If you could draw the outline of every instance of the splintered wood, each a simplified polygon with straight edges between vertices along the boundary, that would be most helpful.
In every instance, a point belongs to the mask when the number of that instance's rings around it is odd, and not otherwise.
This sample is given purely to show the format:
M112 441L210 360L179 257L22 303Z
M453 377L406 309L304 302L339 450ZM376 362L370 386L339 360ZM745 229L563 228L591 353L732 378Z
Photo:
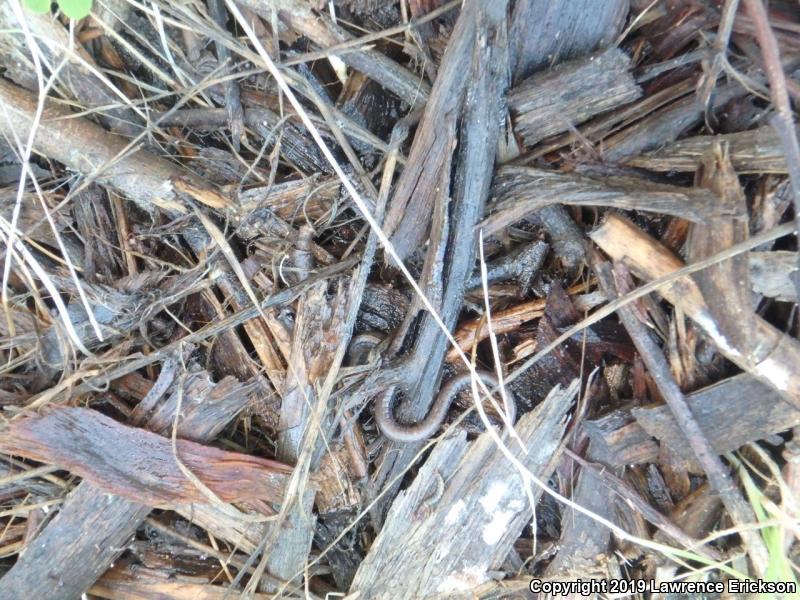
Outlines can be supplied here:
M205 0L193 2L86 0L87 17L70 19L68 2L0 1L0 306L0 599L432 598L498 599L543 596L533 590L617 581L621 590L642 585L796 585L800 538L800 344L798 336L800 173L797 118L800 14L790 0L569 0Z
M522 137L526 146L532 147L545 138L566 131L598 114L638 99L641 95L641 90L635 82L630 69L630 58L616 47L598 55L562 64L549 71L534 75L519 84L510 92L508 100L510 110L515 116L515 132Z
M271 460L223 451L185 440L177 440L174 454L170 441L166 438L146 431L126 427L97 412L78 408L62 408L43 416L15 420L5 431L0 447L4 452L61 466L111 493L145 504L160 507L172 507L183 504L209 501L202 488L194 485L179 466L179 461L200 480L214 495L227 502L241 502L261 507L263 501L275 502L282 494L290 468Z
M522 448L512 438L505 441L516 460L511 463L487 432L470 445L463 434L446 439L436 447L411 486L398 496L370 553L357 572L354 585L371 598L400 597L428 597L437 594L460 594L483 583L489 579L489 565L504 558L532 514L532 500L514 480L527 478L526 471L541 479L550 478L553 458L564 430L564 416L577 391L577 382L565 390L555 390L538 408L517 423L516 432L522 442ZM533 493L535 499L543 493L539 488ZM419 577L408 578L407 573L420 573Z

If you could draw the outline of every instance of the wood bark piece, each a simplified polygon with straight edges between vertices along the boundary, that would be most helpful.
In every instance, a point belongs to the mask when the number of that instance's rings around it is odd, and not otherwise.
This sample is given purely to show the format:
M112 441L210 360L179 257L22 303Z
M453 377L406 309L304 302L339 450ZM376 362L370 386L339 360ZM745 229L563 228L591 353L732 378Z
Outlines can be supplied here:
M25 233L21 237L25 239L54 247L58 246L53 230L42 217L41 210L41 202L36 194L25 192L21 197L17 222L18 231ZM17 199L17 186L0 188L0 215L11 223ZM72 238L62 235L61 238L70 259L78 266L82 266L84 250ZM42 192L46 201L54 201L53 194ZM63 232L59 227L59 234Z
M603 141L603 157L609 161L621 161L627 157L637 155L660 147L677 139L680 135L702 122L707 106L692 92L690 95L675 102L668 106L649 115ZM746 89L737 82L717 86L709 108L715 110L720 108L730 101L747 93ZM645 98L641 103L647 103L649 99ZM690 90L695 90L693 85Z
M122 259L118 254L114 245L119 239L109 203L103 190L94 183L76 194L72 205L72 214L79 232L85 243L83 265L86 280L92 283L115 281L122 273Z
M269 578L284 582L289 581L298 574L302 572L311 551L314 531L316 527L317 519L313 512L315 490L309 487L300 493L291 511L281 523L280 532L270 550L267 560L267 571ZM274 593L279 589L270 581L263 581L260 587Z
M227 114L227 124L230 129L233 147L238 152L240 148L240 143L244 135L244 115L239 84L236 80L230 79L223 83L224 91L224 103ZM224 29L227 23L228 16L223 0L207 0L208 13L216 25ZM215 47L217 58L220 64L228 65L232 57L230 49L223 43L216 42ZM226 70L230 72L229 66Z
M742 0L753 27L753 34L760 47L764 71L769 85L770 97L775 112L769 120L778 133L787 161L789 180L792 191L796 229L800 231L800 146L795 125L795 115L790 100L787 78L784 72L784 67L781 57L781 49L770 22L767 8L762 0ZM800 298L800 277L796 277L795 282L798 298ZM796 94L798 85L793 84Z
M527 79L510 91L508 102L514 118L514 132L521 136L526 146L531 147L544 138L564 132L596 115L637 99L641 96L641 90L632 77L630 60L624 52L616 48L612 48L602 53L561 64L551 70L538 73Z
M188 343L197 343L222 334L243 323L259 316L259 308L251 304L249 307L204 326L198 330L171 342L148 355L128 360L125 364L111 368L90 377L70 390L70 397L96 390L98 385L106 385L115 379L125 376L149 365L160 362L171 353ZM356 264L356 257L349 257L329 267L321 269L310 277L308 283L304 282L272 294L261 301L260 311L289 302L296 298L300 292L316 281L335 277Z
M497 335L514 331L522 324L540 317L544 315L547 299L535 299L509 308L502 311L492 312L492 331ZM491 331L485 318L476 318L460 325L454 336L460 347L464 352L468 352L474 345L489 337ZM579 284L566 291L569 295L585 292L589 287L584 284ZM454 362L458 360L458 354L452 348L447 355L447 361Z
M561 205L550 205L539 210L529 216L526 220L530 223L543 228L548 234L552 254L568 271L576 273L586 261L586 245L584 231L575 222L565 207Z
M116 567L110 570L89 590L92 596L112 600L163 600L168 598L172 600L225 600L236 597L241 593L226 586L213 585L209 582L199 583L197 577L185 576L176 573L147 568L140 565ZM252 596L252 600L269 600L273 595L256 593Z
M594 577L608 577L606 554L611 536L610 530L596 522L592 517L567 507L562 514L562 529L558 553L546 570L546 577L567 577L579 575L584 578L590 575ZM586 469L581 469L571 498L575 503L612 522L616 520L614 507L617 502L616 495L596 473ZM587 460L596 460L593 440L587 451Z
M268 185L259 185L240 191L238 198L241 205L240 213L246 215L249 211L266 210L274 212L279 218L289 223L299 216L305 215L314 220L321 218L331 207L339 196L340 183L333 179L312 176L307 178Z
M768 377L776 385L783 385L777 378L789 379L800 384L797 359L800 355L800 343L794 338L776 329L754 311L750 291L749 266L746 254L739 254L695 274L694 278L707 304L709 316L713 319L715 330L722 341L745 356L740 361L751 365L750 369L761 367L763 376ZM714 192L721 204L729 207L728 216L718 216L711 220L709 229L691 226L687 242L687 251L690 262L699 261L744 241L749 237L749 218L745 195L724 148L716 143L705 157L697 176L701 185ZM773 347L763 347L782 340L788 342L779 350L781 359L787 359L787 351L795 361L784 369L774 364L770 357ZM796 406L800 406L798 398L789 393Z
M784 401L775 389L749 374L743 373L688 395L687 402L714 451L721 455L735 450L744 445L784 431L800 424L800 411ZM698 473L699 468L687 443L668 407L661 405L622 410L593 421L586 421L586 431L596 445L596 460L612 467L658 462L658 447L652 442L654 437L687 462L689 468Z
M754 509L745 499L741 491L733 480L728 467L716 454L687 404L685 397L670 370L670 366L648 328L640 318L634 304L619 306L617 314L630 336L657 388L668 405L714 492L718 494L734 526L738 528L745 528L756 520ZM627 269L621 264L613 265L599 260L594 262L594 268L602 288L609 297L616 298L633 288L633 281ZM760 577L764 576L769 561L767 549L763 539L754 531L740 530L740 536L755 573ZM742 257L736 257L735 261L740 262ZM743 295L749 292L745 289Z
M461 12L450 38L429 100L417 129L405 167L395 186L394 193L385 218L384 227L400 257L405 258L420 247L426 236L437 193L437 185L443 178L442 168L449 162L445 158L451 154L456 144L457 120L463 109L463 97L469 83L469 78L464 76L464 65L469 63L475 40L478 9L469 2Z
M656 115L688 94L694 94L696 87L696 82L691 79L684 79L674 84L650 94L631 104L623 106L595 118L581 126L579 131L565 133L546 143L542 143L530 152L530 161L566 147L577 144L581 144L583 140L587 140L596 147L600 147L601 141L620 129L628 127L651 114ZM656 148L676 138L672 137L650 149ZM604 148L606 142L602 142Z
M408 489L398 495L379 534L357 572L350 591L369 598L471 597L471 589L489 580L491 571L498 568L532 514L522 478L488 432L470 444L462 431L439 442ZM523 452L516 443L506 441L513 455L540 479L549 478L548 469L564 431L566 414L577 392L577 383L564 390L555 389L536 410L522 417L515 428L528 452ZM533 495L537 497L543 492L534 486Z
M440 302L440 318L449 331L455 327L463 301L465 286L474 268L476 233L475 227L484 211L492 175L485 165L494 164L500 131L495 116L502 113L507 82L506 23L506 2L488 4L470 1L463 10L475 13L476 28L473 34L481 43L473 42L474 50L469 57L469 88L460 117L457 152L452 149L443 156L444 164L440 166L441 178L437 183L433 224L425 263L426 293ZM439 326L430 315L424 314L413 342L413 350L396 361L385 370L377 371L378 390L400 380L408 391L397 412L404 422L413 423L423 419L432 404L439 385L443 362L447 348L447 340ZM394 443L384 449L380 469L374 480L379 489L386 481L393 481L414 460L419 444L398 445ZM369 390L374 396L374 380L368 380ZM411 304L414 311L420 305ZM389 374L383 381L379 377Z
M785 302L795 302L797 298L791 276L796 270L797 262L796 252L776 250L767 252L752 252L748 254L750 274L750 279L753 291L764 296Z
M94 314L105 340L99 340L90 324L85 310L76 303L70 304L69 311L75 324L75 330L86 347L92 350L120 342L138 328L143 318L150 317L150 313L143 313L142 306L155 307L178 302L201 289L194 274L180 275L176 277L165 277L159 273L141 273L138 281L130 282L136 291L126 293L107 285L82 283L83 290L94 309ZM69 357L61 341L66 338L61 322L55 321L30 341L41 353L42 365L58 370L66 366ZM72 280L52 275L62 293L77 296L77 289Z
M308 415L314 402L314 385L328 372L338 341L338 331L344 315L345 299L342 292L332 298L328 298L328 282L322 281L317 283L301 296L298 304L296 321L293 331L285 388L281 391L282 399L277 456L287 462L295 462L303 449L302 443L307 425Z
M357 325L358 330L374 330L386 333L398 327L403 322L403 316L409 306L409 300L404 294L392 287L378 284L367 284L361 302Z
M219 540L227 542L240 551L248 554L256 551L258 546L269 530L270 524L266 522L252 522L242 519L218 505L195 503L174 507L173 510L189 522L206 531Z
M126 547L152 508L107 493L85 480L67 497L59 512L41 533L30 542L15 564L0 580L0 598L35 598L43 600L77 600L97 579ZM204 442L210 439L242 410L254 389L252 385L243 385L229 377L214 386L203 373L187 376L187 387L197 391L184 396L182 416L178 426L178 436ZM176 408L177 394L173 394L151 421L150 426L158 431L171 424Z
M594 420L588 420L584 422L584 428L592 443L592 460L614 468L657 461L659 454L659 445L635 420L628 409L619 409Z
M265 96L263 92L246 88L241 91L245 107L245 120L266 139L270 139L281 131L287 122L293 124L286 133L292 136L293 152L306 155L304 162L312 161L318 163L317 170L324 172L332 172L332 167L322 155L318 147L307 131L300 117L291 106L280 102L279 96ZM315 103L321 101L326 103L325 108L320 114L312 113L308 115L326 141L336 144L336 136L333 129L337 128L359 149L387 152L391 151L388 143L365 126L361 119L334 105L327 105L328 94L317 88L317 98L312 92L318 82L311 72L306 72L303 79L299 76L289 82L298 84L297 91L305 95L308 100ZM395 96L386 93L380 85L372 80L368 80L371 87L377 88L376 93L394 106L400 102ZM361 74L352 74L347 80L366 78ZM384 118L380 125L388 125L391 121ZM406 161L401 153L400 163ZM377 127L377 131L385 131L383 127ZM199 109L213 111L218 109ZM187 113L194 112L190 108Z
M695 172L700 165L702 159L716 143L727 145L729 156L735 170L740 174L763 174L767 173L784 174L788 172L784 152L778 135L774 128L769 126L763 126L755 129L716 136L693 136L666 146L652 152L624 159L621 163L631 166L659 172Z
M62 163L68 168L96 178L97 183L111 186L149 212L155 205L171 213L186 213L188 209L181 200L182 193L209 207L222 210L232 205L231 201L214 186L181 167L135 147L127 151L128 140L108 132L85 118L75 118L68 109L48 100L36 131L34 151ZM15 138L26 141L34 124L37 102L35 95L0 78L0 102L7 108L0 119L0 134L10 140Z
M139 503L161 508L196 502L208 502L208 497L178 468L169 439L145 430L125 426L89 408L57 408L41 417L27 417L12 422L3 434L0 447L4 452L63 467L110 493L122 496ZM278 462L252 456L224 451L185 440L177 440L177 453L180 461L223 501L251 503L256 500L279 501L291 468Z
M58 514L34 540L28 542L14 565L0 580L0 598L35 598L45 600L79 600L83 592L96 581L126 547L140 524L153 509L117 496L110 495L84 481L67 496Z
M319 400L317 387L331 368L339 343L339 333L343 326L347 305L347 298L344 284L340 285L337 295L328 298L328 281L320 281L309 288L298 300L296 321L294 326L284 388L280 392L282 397L276 455L281 460L294 465L301 465L314 450L307 446L313 421L311 417ZM297 499L281 524L280 532L268 552L266 566L270 575L280 580L291 581L298 573L302 573L310 551L316 526L316 516L312 515L316 486L295 490Z
M547 299L536 299L493 314L491 330L486 319L479 318L463 324L459 327L454 336L462 351L467 352L476 344L489 337L490 331L497 335L513 331L524 323L543 316L545 311ZM447 361L458 362L460 357L454 348L447 353Z
M597 177L575 173L563 173L529 167L505 166L498 169L493 182L493 196L495 200L491 207L491 214L481 223L487 233L493 233L543 208L557 203L578 206L603 206L629 210L639 210L673 215L703 223L721 210L713 193L701 188L688 188L658 183L630 176Z
M692 278L684 277L661 288L659 293L671 303L681 308L686 315L693 319L714 342L721 353L738 366L774 386L784 398L796 407L800 407L800 374L796 372L800 361L800 344L780 331L757 315L752 316L752 325L744 336L737 336L738 346L720 330L698 286ZM589 235L600 248L615 260L622 261L638 276L648 280L657 279L683 267L683 262L675 255L621 216L610 214L604 223Z
M285 504L274 526L275 532L271 538L265 538L264 553L251 583L258 583L260 575L267 568L287 583L304 572L317 524L312 512L314 492L307 484L310 470L319 466L321 453L331 448L322 435L323 421L329 418L328 402L358 316L358 309L378 247L378 235L373 231L368 235L361 261L348 286L340 282L336 296L328 300L328 283L314 284L308 288L298 303L298 318L293 331L291 351L287 353L290 377L282 389L283 401L280 417L282 425L295 429L279 431L278 452L284 457L289 456L296 464L291 497L287 497L288 509ZM385 207L389 182L396 166L399 145L405 134L393 139L393 148L388 155L381 190L378 194L375 217L380 223ZM304 229L306 243L301 247L306 257L298 261L306 265L313 264L308 254L311 229ZM302 392L308 408L297 407L298 392ZM306 367L301 373L293 371L298 367ZM307 278L310 274L301 271L301 278ZM323 522L323 528L332 521Z
M696 548L698 553L714 560L723 560L723 554L713 548L698 548L703 542L696 536L690 535L662 514L661 510L668 510L673 506L670 493L679 493L659 476L654 476L653 497L658 496L656 506L652 506L649 499L645 499L632 484L604 466L600 466L586 460L567 449L565 452L584 470L591 473L602 480L606 489L613 494L614 502L617 506L616 516L620 521L621 528L628 531L644 530L642 535L649 536L644 526L643 520L651 523L673 544L686 548ZM586 455L592 456L591 442ZM665 464L663 459L659 464L664 470ZM582 502L575 500L579 505L585 506ZM628 540L625 545L631 545Z
M277 534L265 539L264 553L251 583L267 568L287 582L304 572L315 531L319 531L316 518L312 514L314 492L307 485L310 470L316 468L319 473L320 453L331 448L322 434L323 421L330 418L328 402L358 316L358 309L378 247L378 235L373 231L368 235L361 261L349 284L340 283L336 296L327 303L327 284L310 286L298 305L298 319L293 331L292 350L287 353L289 366L301 363L308 368L303 374L294 373L283 388L286 411L282 405L280 418L285 423L291 423L286 417L299 413L294 405L296 398L288 397L302 387L311 391L314 402L300 423L290 424L302 433L281 431L279 435L279 451L294 458L297 484L287 502L296 501L279 515L274 527ZM376 206L376 218L380 223L384 212L389 182L395 167L401 136L389 154ZM327 531L332 521L323 517L321 529ZM337 583L342 576L340 572L336 577Z
M342 445L334 446L323 456L317 469L317 476L315 480L318 490L315 502L319 514L335 513L340 511L345 512L358 506L361 501L361 497L354 481L358 479L348 468L350 461L347 449Z
M568 2L551 2L547 0L528 0L515 3L510 19L511 28L512 71L515 82L538 70L594 51L612 44L624 24L629 6L629 0L609 0L600 4L592 0L572 0Z
M748 374L743 374L688 396L690 406L704 433L718 455L730 452L744 445L797 426L800 422L800 412L781 400L781 396L768 386ZM633 408L631 413L646 432L669 446L672 451L695 467L694 458L683 434L666 406Z
M696 539L701 539L710 534L717 523L722 505L718 496L710 492L710 486L706 483L698 488L677 504L670 515L670 519L688 535ZM654 538L658 541L668 541L668 536L659 530Z
M278 352L275 341L269 332L269 328L263 319L253 319L243 323L243 328L251 343L261 363L261 368L276 390L282 388L285 376L285 369ZM226 294L234 310L240 310L252 304L242 286L226 275L217 279L220 290ZM277 413L261 409L260 414L266 419L277 419ZM252 280L252 276L247 278Z
M279 152L284 160L306 173L329 172L331 167L324 159L315 144L311 141L305 128L295 120L289 121L268 108L260 106L245 107L243 116L244 124L256 132L267 144L270 149L280 140ZM151 113L151 119L165 127L171 126L184 127L201 131L213 131L228 124L227 110L223 108L189 108L170 112ZM244 99L248 99L253 93L245 89L242 94Z

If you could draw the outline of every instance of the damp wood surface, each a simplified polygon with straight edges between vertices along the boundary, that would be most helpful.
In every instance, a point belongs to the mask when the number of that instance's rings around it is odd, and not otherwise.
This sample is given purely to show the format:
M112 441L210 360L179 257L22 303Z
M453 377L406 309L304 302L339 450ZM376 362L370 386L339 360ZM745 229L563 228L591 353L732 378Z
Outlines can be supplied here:
M94 599L438 598L537 598L530 581L606 580L708 583L759 579L792 590L800 555L800 357L798 297L800 14L791 0L573 0L390 0L207 0L185 3L92 0L81 18L69 7L10 0L0 5L0 306L0 598Z

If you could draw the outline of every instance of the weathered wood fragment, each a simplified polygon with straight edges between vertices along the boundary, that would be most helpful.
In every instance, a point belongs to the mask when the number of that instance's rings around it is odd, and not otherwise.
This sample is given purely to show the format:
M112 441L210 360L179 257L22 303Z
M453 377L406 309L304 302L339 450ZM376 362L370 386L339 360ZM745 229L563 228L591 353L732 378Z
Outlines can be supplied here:
M753 291L764 296L785 302L793 302L797 299L791 276L796 269L796 252L775 250L767 252L752 252L748 254L750 274L750 280Z
M784 431L800 424L800 412L788 404L771 388L748 374L742 374L688 396L690 406L708 440L716 453L721 455L735 450L746 444ZM633 408L631 413L645 431L663 443L695 469L696 463L693 454L677 424L666 406Z
M188 503L209 501L207 497L179 468L169 440L157 434L123 425L91 409L63 407L54 410L41 417L33 416L12 421L3 433L0 448L4 452L43 462L52 462L78 475L109 493L123 496L140 503L162 508ZM186 440L177 440L178 459L222 501L252 504L260 500L274 503L280 500L290 468L275 461L221 450Z
M0 38L0 62L6 69L4 76L14 81L21 86L35 92L39 87L36 74L36 67L25 31L29 30L37 46L36 51L53 66L63 63L57 77L58 81L69 96L85 107L99 107L95 115L106 128L118 134L132 136L142 132L146 114L125 105L127 99L115 93L91 56L81 45L72 43L67 29L51 13L41 14L16 9L11 2L5 2L0 7L0 29L5 32ZM24 16L25 26L19 20Z
M283 118L272 110L257 105L256 107L245 107L243 117L244 123L262 138L271 150L279 140L281 157L287 162L308 173L329 172L331 167L322 157L318 149L309 138L307 131L293 121ZM184 127L203 132L217 129L227 123L227 110L220 108L200 108L154 113L150 114L151 120L165 127L171 126ZM246 100L249 94L245 94Z
M546 0L527 0L514 4L510 19L512 29L510 33L513 81L517 82L534 72L568 60L588 54L598 49L610 46L623 27L629 7L629 0L609 0L601 4L590 0L573 0L569 2L550 2Z
M507 75L505 50L506 28L505 2L489 5L478 2L467 3L459 19L468 18L472 51L469 55L469 93L460 100L453 116L461 120L455 131L458 152L451 147L441 158L438 183L434 187L435 199L429 243L423 268L427 295L438 300L441 311L440 317L446 328L454 329L462 305L465 285L473 270L476 242L475 226L483 213L491 179L485 165L494 163L500 127L494 117L504 107L503 94L507 86ZM413 350L397 358L373 379L366 380L367 393L373 395L387 386L399 384L408 391L398 409L402 421L408 423L420 421L427 413L439 386L448 341L430 314L423 314L413 340ZM394 443L385 448L380 470L374 480L379 487L390 481L399 482L398 474L405 470L417 454L419 443L399 445ZM410 324L419 304L412 304L404 322Z
M580 576L608 577L606 553L611 535L610 529L596 523L592 517L565 506L562 518L562 528L558 553L546 570L546 577L561 577ZM591 471L584 469L579 473L571 499L580 506L608 520L614 521L616 497L599 476ZM587 460L595 460L592 441L587 451Z
M640 317L633 304L619 306L618 313L620 319L633 342L657 389L668 405L714 492L718 494L731 520L736 527L743 528L757 519L754 509L737 486L732 483L730 469L715 452L690 409L661 349ZM632 289L633 282L629 272L623 264L612 265L599 259L593 263L601 287L610 298L618 297ZM753 531L740 531L740 536L755 573L763 578L767 568L769 555L763 539ZM739 256L736 262L742 264ZM741 295L747 294L746 288Z
M53 231L41 214L41 201L36 194L26 192L19 198L17 225L23 239L36 242L54 247L58 245ZM12 221L14 208L17 203L17 186L0 188L0 215L8 221ZM73 238L62 236L62 241L70 259L78 266L82 266L83 260L83 251ZM46 201L51 199L52 195L46 191L42 193ZM61 228L57 226L57 231L61 234Z
M201 503L175 506L174 511L183 517L186 521L204 529L219 540L225 541L240 551L248 554L255 552L262 539L268 534L270 526L269 522L250 521L233 514L223 506Z
M64 502L58 514L33 540L11 569L0 580L0 598L36 598L44 600L71 600L79 598L110 565L125 548L152 508L107 493L88 482L81 482ZM205 386L194 387L198 393L185 395L178 427L178 436L204 442L216 435L245 406L253 389L231 379L213 386L205 374L187 377L187 386L198 386L205 378ZM154 430L162 430L171 425L177 406L177 394L173 393L150 423Z
M652 462L657 460L659 450L658 444L636 421L628 409L618 409L597 419L584 421L584 428L592 443L592 459L613 468Z
M140 565L119 565L109 570L89 590L92 596L112 600L122 598L130 600L156 600L167 598L174 600L224 600L240 593L220 585L212 585L210 581L202 582L198 581L199 577L180 575L165 569L148 568ZM252 600L269 600L272 595L256 593L252 596ZM317 598L314 594L309 594L309 598Z
M426 597L438 594L454 597L470 597L470 589L490 579L489 572L497 568L532 515L523 479L488 432L471 443L467 442L465 433L461 432L444 439L435 448L408 489L397 497L377 538L358 570L350 591L371 598ZM512 454L529 470L542 480L549 478L553 458L564 430L564 418L578 388L574 384L565 390L557 389L534 411L525 415L515 426L526 452L506 437L506 443ZM530 491L536 499L542 494L541 490L535 487Z
M620 209L645 211L670 214L697 221L704 222L721 209L714 195L707 190L669 185L629 176L598 177L576 173L563 173L528 167L506 166L499 168L493 182L493 193L494 201L490 208L491 213L481 224L491 234L543 208L557 203L578 206L606 206Z
M272 211L281 219L289 223L298 218L320 219L338 198L340 185L335 179L312 176L303 179L250 187L240 192L238 198L241 205L240 212L247 215L249 211L265 210Z
M695 172L700 165L702 159L716 142L727 146L730 159L736 172L740 174L762 174L766 173L787 174L787 166L780 140L774 128L769 126L763 126L755 129L716 136L692 136L645 154L624 159L621 163L631 166L659 172Z
M237 3L251 10L265 19L266 23L272 23L275 15L285 25L299 33L306 36L324 49L355 39L339 25L333 22L324 11L314 12L312 4L298 0L267 0L237 0ZM430 91L427 83L383 54L372 50L351 50L340 54L344 62L368 76L396 94L411 106L426 102Z
M603 140L603 157L609 161L621 161L627 157L640 154L660 147L675 140L682 134L701 122L706 111L705 104L692 93L692 94L648 115L625 129ZM715 111L731 100L745 94L746 90L738 82L732 82L717 87L709 107Z
M514 115L515 133L521 136L526 146L531 147L544 138L566 131L596 115L637 99L641 96L641 90L632 77L630 60L624 52L615 47L598 54L561 64L550 70L537 73L522 82L510 91L508 99L509 107Z
M748 443L763 439L800 424L800 412L788 403L770 386L749 374L741 374L687 395L688 404L713 449L719 454L730 452ZM698 469L694 456L668 407L661 405L617 411L596 420L586 422L586 432L597 446L596 460L612 467L658 462L658 448L652 438L668 446L670 450L686 461L693 471Z
M696 86L694 81L686 79L649 94L637 101L596 117L581 126L578 131L571 131L557 136L551 141L544 142L529 151L529 160L533 160L570 145L581 144L587 141L599 150L605 147L605 139L613 136L615 132L622 133L638 121L659 113L674 103L677 107L677 101L683 98L688 94L693 94ZM676 139L672 138L655 147Z
M313 448L304 447L303 441L309 438L309 431L314 425L310 417L318 400L314 385L330 369L338 340L332 332L340 327L345 306L342 291L330 301L327 296L327 282L322 281L311 287L298 301L297 318L293 332L285 385L280 391L282 398L280 414L277 456L287 463L298 464L302 457L313 453ZM311 548L316 521L312 511L316 489L311 486L294 491L294 503L290 511L284 515L281 529L268 553L266 565L269 574L280 580L289 581L302 571Z
M148 211L155 205L172 214L186 213L187 209L181 199L181 194L186 194L201 203L220 210L230 206L232 201L212 185L183 168L130 144L126 139L108 132L85 118L75 118L67 108L49 100L36 127L34 150L94 179L99 183L113 187ZM0 121L0 135L26 141L35 122L37 99L32 93L0 79L0 102L8 108L4 116Z
M470 78L464 76L464 65L469 63L475 42L478 10L469 3L461 13L451 36L429 100L417 129L405 167L396 184L394 194L386 214L384 225L399 256L405 258L420 246L426 236L437 190L437 186L444 176L441 172L456 143L458 117L463 110L463 97Z

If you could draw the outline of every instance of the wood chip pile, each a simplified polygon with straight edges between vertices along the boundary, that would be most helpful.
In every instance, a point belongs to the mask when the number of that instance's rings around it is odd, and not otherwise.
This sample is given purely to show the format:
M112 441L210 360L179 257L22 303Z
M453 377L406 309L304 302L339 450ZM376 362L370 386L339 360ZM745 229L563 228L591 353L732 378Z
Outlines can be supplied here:
M779 597L792 597L800 553L800 331L797 226L800 215L800 151L795 109L800 105L800 8L795 0L463 0L197 0L193 2L93 0L89 15L76 21L52 6L0 1L0 299L0 599L538 598L580 579L595 587L583 591L667 600L662 583L687 582L726 587L761 581Z

